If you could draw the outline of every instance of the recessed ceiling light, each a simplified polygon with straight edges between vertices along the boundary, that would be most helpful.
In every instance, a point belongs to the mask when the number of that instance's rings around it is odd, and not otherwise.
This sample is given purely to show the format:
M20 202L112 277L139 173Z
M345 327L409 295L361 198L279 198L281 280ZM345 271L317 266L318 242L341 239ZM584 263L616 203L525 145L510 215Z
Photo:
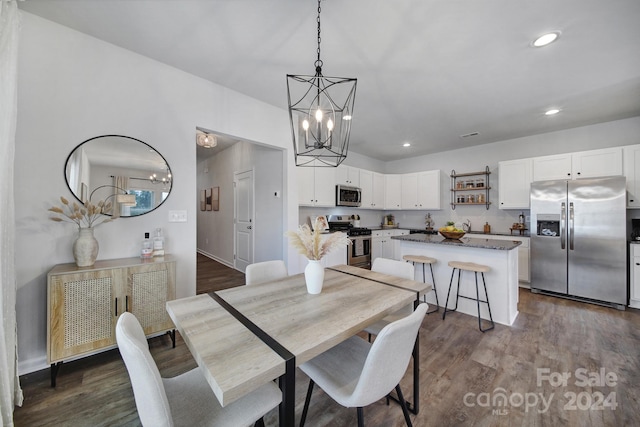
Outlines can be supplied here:
M403 144L403 147L410 147L411 145L411 144L407 142Z
M550 116L558 114L560 111L560 109L554 108L552 109L550 109L545 112L545 115Z
M542 47L547 45L557 40L560 35L560 31L553 31L555 32L550 32L542 35L537 38L532 42L532 46L535 47Z

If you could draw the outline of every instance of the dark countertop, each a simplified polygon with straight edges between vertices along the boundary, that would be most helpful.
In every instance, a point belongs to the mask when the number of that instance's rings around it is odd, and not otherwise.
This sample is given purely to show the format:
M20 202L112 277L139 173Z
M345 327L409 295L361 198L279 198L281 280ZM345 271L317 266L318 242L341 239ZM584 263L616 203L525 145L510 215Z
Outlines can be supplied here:
M473 231L466 233L469 234L480 234L504 236L523 237L530 237L528 230L523 234L518 233L520 232L514 231L513 233L509 232L495 232L485 233L481 231Z
M391 237L392 239L404 241L431 244L436 244L474 248L490 249L497 250L511 250L517 247L523 243L519 241L488 239L484 238L464 237L460 239L446 239L439 235L413 234L408 235L396 236Z

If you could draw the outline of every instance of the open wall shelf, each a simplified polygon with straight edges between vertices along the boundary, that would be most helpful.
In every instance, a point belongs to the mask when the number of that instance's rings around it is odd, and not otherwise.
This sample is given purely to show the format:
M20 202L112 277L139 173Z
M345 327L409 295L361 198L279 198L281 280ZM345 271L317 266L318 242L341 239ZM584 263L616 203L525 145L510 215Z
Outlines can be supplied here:
M451 173L451 206L454 211L457 205L484 205L488 211L490 204L490 192L489 179L490 171L487 165L484 171L479 172L461 173L457 173L453 169Z

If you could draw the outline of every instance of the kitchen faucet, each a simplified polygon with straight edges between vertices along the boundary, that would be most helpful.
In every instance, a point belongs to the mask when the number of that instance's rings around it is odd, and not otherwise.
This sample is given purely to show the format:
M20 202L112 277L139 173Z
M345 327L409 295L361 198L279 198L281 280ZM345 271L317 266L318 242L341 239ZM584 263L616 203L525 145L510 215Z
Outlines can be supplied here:
M466 222L463 222L462 227L465 232L471 232L471 222L468 218Z

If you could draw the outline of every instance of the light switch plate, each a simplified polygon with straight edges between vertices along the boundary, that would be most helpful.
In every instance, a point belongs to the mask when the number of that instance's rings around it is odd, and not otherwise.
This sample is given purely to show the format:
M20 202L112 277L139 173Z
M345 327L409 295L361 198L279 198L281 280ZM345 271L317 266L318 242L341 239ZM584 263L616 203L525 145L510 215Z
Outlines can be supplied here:
M185 210L171 210L173 211L169 211L168 221L171 222L187 222L187 211Z

